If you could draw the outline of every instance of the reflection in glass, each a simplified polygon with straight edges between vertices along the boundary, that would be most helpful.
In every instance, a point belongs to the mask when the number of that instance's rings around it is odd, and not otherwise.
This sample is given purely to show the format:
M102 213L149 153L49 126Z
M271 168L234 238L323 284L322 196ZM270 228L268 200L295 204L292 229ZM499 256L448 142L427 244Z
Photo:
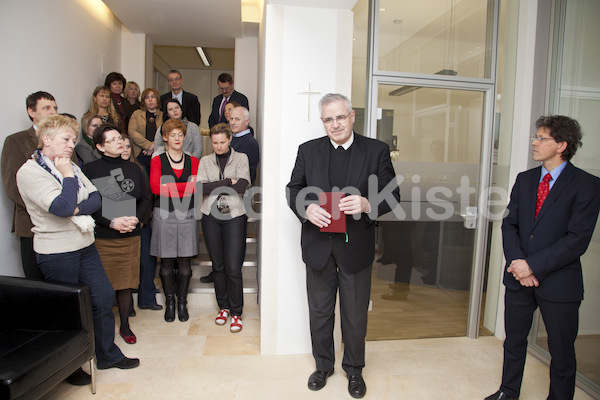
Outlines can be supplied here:
M378 70L484 78L490 78L491 28L492 2L485 0L452 0L448 1L430 0L413 1L381 0L379 14Z
M398 94L399 85L379 85L378 107L382 108L381 118L378 122L377 138L388 144L396 175L404 178L400 186L402 215L388 213L378 219L377 259L375 264L372 288L373 310L369 317L368 340L464 336L466 333L475 230L466 228L460 213L464 207L476 204L480 159L484 96L481 92L420 87L407 93ZM462 198L459 189L466 178L468 188L476 189Z
M596 176L600 176L600 112L600 78L598 42L600 38L600 26L597 22L600 18L600 2L593 0L567 0L566 5L566 13L557 18L557 25L553 28L565 34L560 40L562 47L552 56L556 63L553 67L554 71L560 71L560 75L556 77L556 91L550 94L551 102L554 106L553 113L570 116L580 123L583 133L583 144L572 160L573 164ZM578 378L590 388L600 395L600 318L598 318L598 306L600 302L600 268L600 228L598 222L590 244L581 260L585 294L579 310L579 332L575 344L577 359ZM538 316L538 330L534 334L534 344L548 352L547 337L541 316Z

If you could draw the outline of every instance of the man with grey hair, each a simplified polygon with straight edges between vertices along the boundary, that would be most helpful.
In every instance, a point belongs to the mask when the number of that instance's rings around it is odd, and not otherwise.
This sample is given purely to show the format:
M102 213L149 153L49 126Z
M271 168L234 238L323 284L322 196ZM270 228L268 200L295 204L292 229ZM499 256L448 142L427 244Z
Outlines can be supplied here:
M334 371L335 355L333 333L334 328L336 295L339 289L342 333L344 348L342 367L349 378L348 391L353 398L362 398L366 393L366 385L362 377L362 370L365 364L365 343L370 292L372 265L375 247L375 218L388 212L399 202L400 196L387 145L379 140L370 139L354 133L355 113L348 98L340 94L327 94L320 101L321 117L327 136L309 141L299 146L296 162L287 189L288 205L302 223L301 240L302 256L306 266L310 325L313 353L316 363L316 370L308 379L308 389L321 390ZM332 198L342 198L330 207L331 213L321 206L319 199L321 192L332 192ZM393 199L392 204L387 201L379 201L383 191L388 199ZM376 190L369 191L369 183L377 182ZM339 225L343 227L333 230L329 225Z
M175 69L173 69L168 72L167 78L170 89L170 91L160 96L160 100L163 107L163 111L166 115L166 109L164 109L164 105L167 100L172 98L178 100L181 105L183 116L184 117L198 125L200 125L201 117L201 107L197 96L194 94L183 90L183 78L181 72Z
M235 151L244 153L248 156L250 171L251 184L254 185L255 183L257 172L257 167L260 159L258 142L253 136L249 127L250 119L250 115L249 110L242 106L234 108L231 112L229 122L233 137L230 145Z

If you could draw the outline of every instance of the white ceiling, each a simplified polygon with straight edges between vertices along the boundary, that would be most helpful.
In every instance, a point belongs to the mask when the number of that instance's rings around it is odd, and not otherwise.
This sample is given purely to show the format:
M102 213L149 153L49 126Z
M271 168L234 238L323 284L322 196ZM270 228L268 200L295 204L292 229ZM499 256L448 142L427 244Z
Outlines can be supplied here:
M234 39L242 36L242 0L102 0L106 5L132 33L145 33L150 40L156 45L189 46L197 46L219 48L234 48Z

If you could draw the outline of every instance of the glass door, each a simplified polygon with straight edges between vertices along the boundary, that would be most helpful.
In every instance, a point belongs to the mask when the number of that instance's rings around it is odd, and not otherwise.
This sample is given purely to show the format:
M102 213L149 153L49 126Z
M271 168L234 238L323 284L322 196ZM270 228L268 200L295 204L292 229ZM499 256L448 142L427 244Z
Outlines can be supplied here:
M378 220L377 255L373 273L372 294L373 307L369 317L368 340L387 340L411 338L463 336L477 336L484 253L488 222L485 210L480 209L479 203L486 204L480 189L488 184L489 159L491 140L484 134L490 124L487 114L492 92L487 86L467 89L463 87L434 87L410 84L401 85L381 82L377 86L375 114L376 137L389 145L393 165L400 184L401 205Z

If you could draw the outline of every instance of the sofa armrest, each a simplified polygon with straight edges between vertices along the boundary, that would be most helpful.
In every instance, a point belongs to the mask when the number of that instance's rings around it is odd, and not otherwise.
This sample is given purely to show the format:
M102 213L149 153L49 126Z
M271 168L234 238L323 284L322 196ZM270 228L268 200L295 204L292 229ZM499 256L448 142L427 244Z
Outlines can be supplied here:
M29 280L22 278L0 276L0 313L3 317L0 321L0 329L9 329L54 330L83 330L92 333L93 329L91 298L89 286L81 284L61 283Z

